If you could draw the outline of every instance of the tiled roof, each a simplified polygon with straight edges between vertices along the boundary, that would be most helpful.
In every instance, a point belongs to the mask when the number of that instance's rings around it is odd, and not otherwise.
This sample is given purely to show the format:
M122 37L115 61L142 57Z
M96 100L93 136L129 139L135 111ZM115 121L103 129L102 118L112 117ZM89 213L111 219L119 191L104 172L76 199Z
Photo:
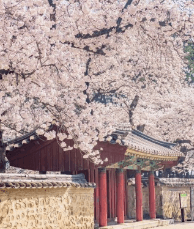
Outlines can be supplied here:
M9 168L5 170L5 173L12 174L39 174L39 171L33 170L23 169L18 167L10 166Z
M12 174L0 173L0 189L11 188L16 188L14 189L23 188L57 188L70 187L82 188L80 187L87 188L94 188L96 187L95 183L90 183L86 181L84 174L72 175L66 175L46 174L16 174Z
M162 186L177 187L190 186L194 186L194 179L182 178L155 178L155 182L157 183L157 186ZM128 180L128 185L133 185L134 187L135 183L135 178L131 178L129 179ZM148 178L144 178L144 180L142 177L142 185L146 187L147 185L148 187Z
M130 149L142 152L144 153L158 155L167 156L184 157L184 154L179 151L174 148L176 148L176 144L174 143L170 143L158 140L149 136L148 136L137 130L131 130L130 127L126 126L126 127L119 128L109 136L104 137L104 141L108 141L112 144L117 144L117 143L121 145L126 146ZM7 142L7 146L6 150L8 151L12 151L16 148L20 147L24 144L28 144L31 140L35 140L39 138L41 138L36 134L36 130L33 130L33 131L21 137L12 140ZM52 127L49 128L52 129Z
M160 141L148 136L137 130L124 130L118 129L110 136L109 136L104 140L108 141L113 144L119 143L119 144L127 146L130 149L138 151L149 154L159 155L166 156L171 156L184 157L184 154L179 151L175 149L176 144Z
M39 174L39 171L33 170L23 169L18 167L10 166L9 167L9 168L5 170L5 173L14 174L12 173L17 174ZM58 175L56 174L61 174L61 172L59 171L46 171L46 174L54 174Z
M194 179L182 178L160 178L159 181L159 185L171 186L172 187L187 186L193 186L194 184Z
M8 146L7 147L6 150L11 151L15 149L15 148L19 148L20 147L24 144L28 144L31 140L35 140L40 138L36 132L36 129L20 137L18 137L14 139L10 140L4 143ZM49 131L52 127L52 126L49 129Z

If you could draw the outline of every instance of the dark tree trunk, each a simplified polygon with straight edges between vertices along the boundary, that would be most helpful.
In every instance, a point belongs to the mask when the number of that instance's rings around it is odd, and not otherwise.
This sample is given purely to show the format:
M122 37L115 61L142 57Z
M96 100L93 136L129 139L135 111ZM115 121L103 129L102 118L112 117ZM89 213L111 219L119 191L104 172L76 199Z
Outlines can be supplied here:
M50 20L55 22L56 20L56 4L53 3L53 0L48 0L49 5L52 7L53 7L53 14L50 14ZM52 29L56 29L56 25L55 23L52 27Z
M4 173L6 168L6 161L5 152L5 148L4 147L0 147L0 173Z
M5 172L6 158L6 153L5 146L2 139L2 132L0 129L0 173Z
M129 113L129 121L132 126L134 126L133 119L133 113L137 105L139 100L139 96L137 95L136 95L133 100L130 106Z
M4 173L6 169L8 169L10 165L9 161L6 156L6 145L3 141L2 135L3 137L3 131L1 129L1 119L0 121L0 173Z

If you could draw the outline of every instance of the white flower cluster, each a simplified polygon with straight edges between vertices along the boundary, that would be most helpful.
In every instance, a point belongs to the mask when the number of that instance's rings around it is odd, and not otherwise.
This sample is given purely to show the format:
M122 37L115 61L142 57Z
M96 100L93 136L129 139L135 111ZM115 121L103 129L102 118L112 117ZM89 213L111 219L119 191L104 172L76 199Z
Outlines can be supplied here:
M99 154L94 154L93 149L98 141L104 141L104 137L109 135L122 123L127 123L124 129L145 125L145 131L151 135L161 136L162 139L173 141L179 138L186 138L194 142L193 120L194 112L194 87L189 87L185 82L185 70L186 64L183 43L194 39L194 17L185 11L181 11L175 3L171 4L167 1L153 1L149 2L142 0L125 7L126 1L93 1L89 0L71 1L55 0L56 8L51 7L47 0L33 0L29 1L17 0L1 0L0 7L0 66L2 78L0 82L0 110L2 126L5 138L19 136L24 132L28 132L39 126L40 128L35 132L39 135L44 135L49 141L57 136L55 131L46 132L54 119L57 126L65 126L67 134L57 133L61 146L65 150L71 150L76 147L87 154L83 155L98 164L104 163ZM72 147L66 142L76 139L76 144ZM191 11L194 7L194 2L185 5ZM139 96L138 103L134 106L133 102L135 95ZM55 14L55 20L51 20L50 14ZM112 137L107 137L108 142ZM117 139L118 144L122 139Z
M60 141L62 141L67 138L67 135L63 133L57 133L57 135ZM63 146L62 145L62 147L63 147Z
M53 129L53 131L46 132L44 135L47 139L47 140L51 140L55 138L56 138L56 133Z
M42 129L37 129L36 132L38 135L43 135L44 134L44 130Z

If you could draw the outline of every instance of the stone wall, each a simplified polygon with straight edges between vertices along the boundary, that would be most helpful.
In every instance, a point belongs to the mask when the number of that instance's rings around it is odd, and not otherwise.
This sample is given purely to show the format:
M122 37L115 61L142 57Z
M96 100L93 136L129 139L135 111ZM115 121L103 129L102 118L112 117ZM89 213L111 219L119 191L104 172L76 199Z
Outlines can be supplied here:
M174 187L162 186L163 198L163 214L164 218L173 218L178 221L182 220L181 219L181 212L179 198L179 193L187 193L187 208L185 208L185 219L191 218L190 209L190 187Z
M69 188L26 189L28 188L20 189L0 189L0 228L3 229L72 229L94 229L94 202L93 198L94 188L83 188L67 187Z
M190 187L177 187L161 186L157 186L155 187L156 197L156 217L161 218L172 218L176 220L176 221L180 221L181 219L181 214L179 198L179 193L187 193L187 208L185 208L185 219L191 218L190 211ZM136 217L136 202L135 187L134 185L130 185L127 190L128 194L128 217L132 219ZM143 194L143 217L145 218L149 218L149 189L148 187L144 187L142 188Z

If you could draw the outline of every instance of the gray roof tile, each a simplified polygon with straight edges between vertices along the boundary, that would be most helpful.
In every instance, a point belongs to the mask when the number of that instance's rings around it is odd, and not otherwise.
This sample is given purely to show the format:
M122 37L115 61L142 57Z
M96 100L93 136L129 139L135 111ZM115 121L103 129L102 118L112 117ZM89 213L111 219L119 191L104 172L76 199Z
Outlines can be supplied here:
M124 127L116 129L110 136L106 136L103 141L108 141L109 137L110 138L109 142L112 144L116 144L118 143L121 145L126 146L131 149L139 151L150 154L156 155L169 156L173 156L184 157L184 154L177 150L176 148L176 144L162 141L160 141L145 134L137 130L131 130L127 125L126 128ZM37 135L35 130L33 130L33 131L21 137L12 140L7 142L7 146L10 147L6 149L11 152L15 148L21 147L24 143L23 144L23 140L27 140L27 145L31 140L32 135L36 140L40 137ZM50 130L52 129L52 125L49 129Z
M84 174L72 175L65 175L47 174L43 175L35 174L20 174L14 173L12 174L0 173L0 189L5 189L5 188L9 189L12 188L16 189L21 188L57 188L70 187L70 186L78 188L85 187L91 188L95 188L97 184L93 183L90 183L86 181Z

